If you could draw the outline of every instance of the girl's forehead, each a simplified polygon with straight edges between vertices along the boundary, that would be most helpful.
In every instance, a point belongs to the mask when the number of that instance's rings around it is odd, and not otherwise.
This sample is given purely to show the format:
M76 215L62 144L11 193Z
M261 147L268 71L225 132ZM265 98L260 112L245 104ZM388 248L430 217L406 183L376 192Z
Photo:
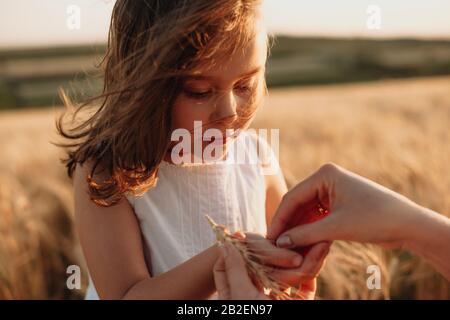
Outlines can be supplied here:
M264 70L267 58L267 35L262 33L251 39L246 46L241 49L237 49L232 55L216 59L209 64L208 63L192 72L191 78L214 79L218 79L226 77L239 78L252 75Z

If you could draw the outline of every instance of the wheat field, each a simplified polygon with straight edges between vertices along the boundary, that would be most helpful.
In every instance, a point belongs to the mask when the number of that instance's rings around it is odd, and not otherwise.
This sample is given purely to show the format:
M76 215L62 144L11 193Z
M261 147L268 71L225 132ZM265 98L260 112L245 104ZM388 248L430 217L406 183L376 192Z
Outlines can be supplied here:
M332 161L405 195L417 202L449 216L450 212L450 174L447 169L450 156L450 76L405 80L391 80L367 83L270 90L270 95L258 114L254 126L258 128L280 128L280 162L290 187L326 162ZM0 116L0 299L82 299L86 285L86 271L73 225L73 208L71 183L58 159L62 152L48 142L55 139L54 117L63 109L56 107L41 109L28 108L18 111L3 111ZM436 273L424 261L404 251L386 251L374 246L352 243L336 242L333 246L325 268L319 279L319 297L327 299L450 299L450 284ZM82 290L69 290L66 286L66 267L72 264L80 265L83 271ZM382 271L381 289L368 290L366 267L376 263Z

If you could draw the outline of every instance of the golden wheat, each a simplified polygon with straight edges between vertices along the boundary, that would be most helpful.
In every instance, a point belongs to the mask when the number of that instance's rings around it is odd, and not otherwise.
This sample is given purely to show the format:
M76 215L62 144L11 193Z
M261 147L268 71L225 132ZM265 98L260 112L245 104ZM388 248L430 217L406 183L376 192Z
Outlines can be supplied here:
M314 171L324 162L331 161L376 181L422 204L446 215L450 215L450 175L447 170L450 156L450 90L450 77L431 78L319 87L271 90L265 107L260 110L254 126L258 128L280 128L280 161L290 187ZM54 121L55 109L25 110L0 113L0 222L0 299L29 298L56 299L81 298L86 288L87 275L72 220L73 209L72 186L58 160L62 153L47 141L55 138ZM327 299L385 299L389 298L424 299L450 299L450 284L422 260L404 251L386 251L374 246L351 243L336 242L332 247L325 267L318 280L318 296ZM65 270L69 264L79 264L83 271L83 290L67 290ZM378 265L382 273L382 290L369 290L366 284L368 265Z
M246 239L230 233L225 226L215 223L207 214L206 217L211 226L219 245L224 245L227 243L236 248L242 257L246 265L248 273L257 287L263 289L271 298L279 300L306 299L307 297L303 295L299 288L293 287L287 284L278 282L272 275L272 268L262 262L263 256L257 252L254 251L247 243Z

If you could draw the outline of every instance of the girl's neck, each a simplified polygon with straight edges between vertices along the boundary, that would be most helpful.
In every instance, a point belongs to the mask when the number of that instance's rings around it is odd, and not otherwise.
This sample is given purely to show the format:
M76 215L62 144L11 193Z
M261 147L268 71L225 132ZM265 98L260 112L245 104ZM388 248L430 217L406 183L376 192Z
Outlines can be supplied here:
M167 152L163 160L165 163L176 166L196 166L207 165L225 163L230 149L229 147L229 143L233 143L234 141L236 139L232 139L234 140L232 141L227 142L227 144L223 146L223 154L224 155L219 158L214 157L214 159L213 160L209 159L204 160L204 157L200 158L192 154L188 162L184 162L180 164L179 163L175 163L172 159L171 150L167 151Z

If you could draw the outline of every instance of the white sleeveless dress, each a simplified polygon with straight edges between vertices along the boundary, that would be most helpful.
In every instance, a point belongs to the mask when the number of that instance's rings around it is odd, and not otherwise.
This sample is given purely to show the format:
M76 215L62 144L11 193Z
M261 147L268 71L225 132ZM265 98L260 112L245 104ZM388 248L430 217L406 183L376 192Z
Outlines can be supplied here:
M150 189L141 197L127 196L138 219L144 242L144 252L151 276L157 276L175 267L210 247L215 243L215 237L205 216L207 214L218 223L226 226L231 231L244 230L266 235L265 203L266 193L265 178L258 163L235 164L223 160L214 163L183 165L174 165L164 161L160 166L158 173L158 180L156 186ZM271 165L278 166L278 162L272 151L265 140L243 131L232 143L237 147L252 148L258 143L265 149L270 156ZM86 295L86 299L100 299L90 278L89 285ZM230 149L229 156L234 156L234 148ZM214 295L212 299L218 297Z

